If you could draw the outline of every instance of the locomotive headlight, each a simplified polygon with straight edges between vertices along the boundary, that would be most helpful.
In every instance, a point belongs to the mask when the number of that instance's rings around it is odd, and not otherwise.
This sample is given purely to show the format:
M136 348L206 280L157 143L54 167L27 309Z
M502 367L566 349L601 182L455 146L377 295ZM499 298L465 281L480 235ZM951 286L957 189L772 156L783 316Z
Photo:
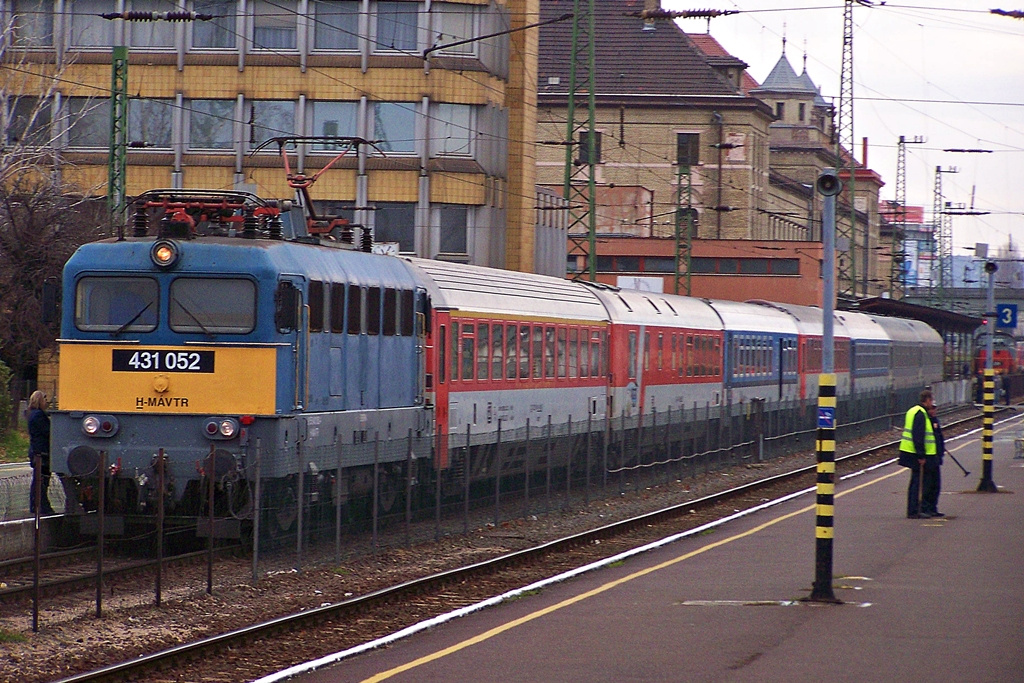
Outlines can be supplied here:
M99 418L93 416L85 417L82 423L82 428L85 433L89 435L96 435L100 430L100 426L101 424Z
M159 240L153 244L150 254L153 262L156 266L165 269L169 268L177 262L179 255L178 247L175 242L168 240Z
M112 437L118 430L118 421L114 416L108 415L89 415L84 418L81 423L81 428L84 434L95 437Z
M203 426L203 432L208 439L215 440L225 440L234 438L238 435L240 428L238 419L227 417L210 417L205 420Z

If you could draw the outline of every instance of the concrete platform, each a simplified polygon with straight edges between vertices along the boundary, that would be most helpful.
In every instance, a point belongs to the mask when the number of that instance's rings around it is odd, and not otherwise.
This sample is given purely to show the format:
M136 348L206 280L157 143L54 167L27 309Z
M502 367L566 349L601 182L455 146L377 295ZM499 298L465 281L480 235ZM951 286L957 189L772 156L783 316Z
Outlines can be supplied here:
M810 493L736 519L701 535L692 535L621 562L424 631L360 655L329 658L263 679L315 681L709 681L1024 681L1024 460L1013 460L1013 441L1024 424L1019 418L997 426L993 479L1001 493L975 493L982 468L978 432L948 445L973 475L966 478L947 457L939 508L951 516L943 521L904 518L908 471L892 464L837 483L834 553L834 592L844 605L804 603L814 577L814 496Z

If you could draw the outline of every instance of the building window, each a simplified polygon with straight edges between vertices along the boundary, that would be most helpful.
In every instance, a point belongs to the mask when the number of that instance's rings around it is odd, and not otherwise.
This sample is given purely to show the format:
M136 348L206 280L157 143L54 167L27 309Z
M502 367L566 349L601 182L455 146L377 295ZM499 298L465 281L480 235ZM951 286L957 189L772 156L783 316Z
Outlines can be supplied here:
M53 42L53 1L37 0L13 0L12 6L15 43L19 48L38 48L52 46Z
M129 142L135 142L144 143L147 148L168 149L172 146L173 113L175 106L174 101L170 100L146 99L134 99L129 101L128 110L128 134ZM105 111L109 117L109 99ZM109 118L106 124L109 139ZM108 140L103 146L110 144Z
M235 105L234 100L195 100L190 103L189 148L194 149L206 149L215 150L232 149L234 137L233 132Z
M475 21L476 13L473 7L451 3L432 3L430 10L432 18L431 28L433 32L429 41L431 46L443 45L466 40L476 36ZM478 42L475 41L439 50L437 54L468 56L475 55Z
M801 102L798 106L798 114L800 122L804 122L806 118L806 104Z
M439 210L439 233L440 241L439 252L445 254L467 254L468 207L461 205L440 205Z
M51 121L51 110L49 101L34 97L20 96L10 106L6 137L8 144L18 144L26 146L45 146L51 143L50 125Z
M772 259L770 263L772 275L799 275L800 270L799 267L800 264L799 259Z
M411 52L417 50L418 9L419 3L399 2L389 2L376 2L375 51L402 51Z
M785 109L785 102L777 102L775 108L775 118L781 121L784 117Z
M430 134L430 147L432 156L467 156L472 154L472 107L468 105L439 103L431 105L431 114L429 124Z
M644 258L644 263L643 272L671 273L675 272L675 257L660 257L648 256Z
M696 133L677 133L677 162L680 167L687 168L700 164L699 153L700 136Z
M639 257L631 256L625 256L621 255L615 257L614 270L618 272L640 272L640 261Z
M312 106L313 135L327 137L353 137L357 135L358 127L358 116L359 104L355 102L314 102ZM339 152L345 148L345 144L324 141L312 144L313 151L324 151Z
M319 50L359 50L359 2L346 0L342 1L316 0L312 3L313 9L313 23L314 33L313 48Z
M769 270L769 260L758 258L745 258L739 260L739 274L768 274Z
M415 253L415 203L378 202L373 213L374 229L374 241L378 243L397 243L400 252Z
M409 103L375 102L374 107L374 137L378 145L383 152L405 153L409 154L414 153L416 148L415 139L416 104Z
M100 14L117 11L115 4L110 0L74 0L70 4L70 45L79 48L87 48L94 47L108 49L113 45L114 22L102 18Z
M589 137L589 131L582 131L578 133L577 156L577 161L581 164L590 164ZM601 156L602 152L602 135L599 131L594 131L595 147L593 157L593 163L600 163L602 160Z
M75 148L109 148L110 142L110 99L68 98L67 105L68 146Z
M257 49L278 50L295 50L297 45L296 39L298 8L296 1L278 0L253 0L251 4L253 19L253 47Z
M130 46L138 48L173 48L175 44L175 23L167 21L159 20L155 21L138 21L126 22L130 32ZM168 3L164 0L133 0L130 4L133 11L152 12L168 12Z
M292 135L294 130L295 104L290 101L250 101L249 106L249 119L250 124L249 139L250 148L254 148L274 137Z
M196 48L234 48L236 32L235 24L236 10L236 0L194 0L193 8L197 13L212 14L217 18L207 21L200 21L192 22L192 45Z

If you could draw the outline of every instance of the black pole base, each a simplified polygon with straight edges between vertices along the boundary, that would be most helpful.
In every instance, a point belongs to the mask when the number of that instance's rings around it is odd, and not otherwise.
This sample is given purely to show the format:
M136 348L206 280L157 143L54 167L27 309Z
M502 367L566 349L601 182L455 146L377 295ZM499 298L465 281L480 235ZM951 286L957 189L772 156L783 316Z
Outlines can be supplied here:
M980 480L976 492L991 493L998 493L998 488L994 482L990 479L984 479L984 478Z
M813 587L811 595L802 600L806 602L815 602L829 604L843 604L843 601L835 597L831 584L824 586L820 586L816 583Z

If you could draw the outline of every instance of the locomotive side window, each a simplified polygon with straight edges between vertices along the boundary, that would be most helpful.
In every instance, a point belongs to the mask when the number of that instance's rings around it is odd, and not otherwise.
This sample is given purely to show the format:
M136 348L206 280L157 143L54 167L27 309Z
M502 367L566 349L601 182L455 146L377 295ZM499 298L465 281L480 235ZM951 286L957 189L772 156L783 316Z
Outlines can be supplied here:
M381 331L381 287L370 287L367 289L366 308L366 319L367 323L366 328L367 334L374 336L379 335Z
M415 295L413 290L403 290L400 292L401 304L398 312L400 319L400 323L399 327L401 336L413 336L414 332L414 322L416 313L415 306Z
M348 334L358 335L363 331L362 324L362 288L357 286L348 286L348 296L347 329Z
M256 314L256 290L253 281L237 278L182 278L172 281L170 289L169 321L171 329L177 332L228 333L248 333L254 329Z
M138 332L147 332L156 329L159 304L157 281L148 278L112 277L86 277L79 280L76 290L75 311L75 326L82 331L98 331L121 332L128 330Z
M321 332L324 328L324 286L322 281L311 280L309 284L308 302L309 308L309 330L312 332Z
M345 331L344 322L345 288L344 284L333 283L330 287L330 328L332 333L341 333Z
M396 336L399 327L398 322L399 309L398 308L398 291L387 287L384 291L383 308L383 335L388 336Z

